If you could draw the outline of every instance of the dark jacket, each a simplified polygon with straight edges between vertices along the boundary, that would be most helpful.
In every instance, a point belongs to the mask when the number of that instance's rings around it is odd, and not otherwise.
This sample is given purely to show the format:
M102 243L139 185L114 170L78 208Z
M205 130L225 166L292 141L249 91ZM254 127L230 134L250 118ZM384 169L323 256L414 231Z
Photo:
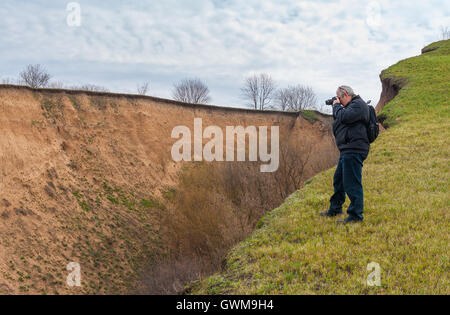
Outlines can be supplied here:
M367 126L369 119L369 110L368 106L359 95L353 97L349 104L345 108L339 103L333 105L333 115L334 119L333 126L333 130L337 146L341 154L348 153L361 153L367 157L369 151L370 145L367 134Z

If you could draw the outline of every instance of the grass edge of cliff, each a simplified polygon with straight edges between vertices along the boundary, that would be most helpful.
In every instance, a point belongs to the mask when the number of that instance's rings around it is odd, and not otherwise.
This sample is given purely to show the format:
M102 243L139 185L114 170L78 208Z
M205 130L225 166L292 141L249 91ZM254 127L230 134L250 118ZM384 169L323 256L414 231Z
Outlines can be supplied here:
M363 224L337 225L334 219L319 217L319 212L327 209L332 190L332 180L335 167L321 173L312 178L301 188L288 197L282 205L266 214L260 221L254 233L231 250L224 261L222 271L206 278L195 281L187 285L186 292L190 294L449 294L449 207L449 141L450 137L448 84L450 69L450 40L433 43L424 48L422 55L403 60L383 71L380 77L407 82L396 97L386 105L380 113L386 115L392 127L383 132L371 146L371 151L363 167L363 180L365 199L365 220ZM373 261L380 266L381 286L369 286L366 279L372 271L367 267ZM344 209L349 205L348 197Z

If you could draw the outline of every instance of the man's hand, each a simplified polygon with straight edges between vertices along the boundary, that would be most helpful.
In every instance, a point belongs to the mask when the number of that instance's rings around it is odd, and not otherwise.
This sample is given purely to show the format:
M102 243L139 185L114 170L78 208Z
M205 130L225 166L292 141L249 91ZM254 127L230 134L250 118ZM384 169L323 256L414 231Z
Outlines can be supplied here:
M338 104L336 103L340 103L339 98L338 97L337 99L333 101L333 105Z

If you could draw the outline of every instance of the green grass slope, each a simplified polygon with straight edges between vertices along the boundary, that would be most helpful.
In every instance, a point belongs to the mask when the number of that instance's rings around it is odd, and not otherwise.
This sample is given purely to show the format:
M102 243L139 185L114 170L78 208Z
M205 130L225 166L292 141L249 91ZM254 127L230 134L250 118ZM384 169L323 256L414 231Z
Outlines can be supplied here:
M404 60L382 72L382 79L387 77L408 82L395 98L381 112L386 114L391 126L372 144L370 153L364 164L363 179L365 198L365 220L363 224L337 225L334 219L320 217L318 212L327 210L332 190L332 179L335 168L323 172L311 179L304 187L287 198L282 205L265 216L252 236L234 247L227 257L223 271L219 273L191 284L190 289L193 294L444 294L450 294L449 233L450 229L449 210L450 87L450 40L434 43L429 46L439 48L419 56ZM380 265L381 286L367 286L367 279L371 271L367 271L367 265L373 261Z

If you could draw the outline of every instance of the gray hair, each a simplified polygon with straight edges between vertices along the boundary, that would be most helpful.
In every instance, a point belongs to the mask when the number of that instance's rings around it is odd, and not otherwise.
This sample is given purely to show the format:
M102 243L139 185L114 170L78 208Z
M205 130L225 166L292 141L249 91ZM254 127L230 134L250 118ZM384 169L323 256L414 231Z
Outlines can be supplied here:
M339 91L339 93L341 96L345 93L344 92L348 93L349 96L354 96L356 95L353 90L350 86L348 86L342 85L344 86L339 86L337 91Z

